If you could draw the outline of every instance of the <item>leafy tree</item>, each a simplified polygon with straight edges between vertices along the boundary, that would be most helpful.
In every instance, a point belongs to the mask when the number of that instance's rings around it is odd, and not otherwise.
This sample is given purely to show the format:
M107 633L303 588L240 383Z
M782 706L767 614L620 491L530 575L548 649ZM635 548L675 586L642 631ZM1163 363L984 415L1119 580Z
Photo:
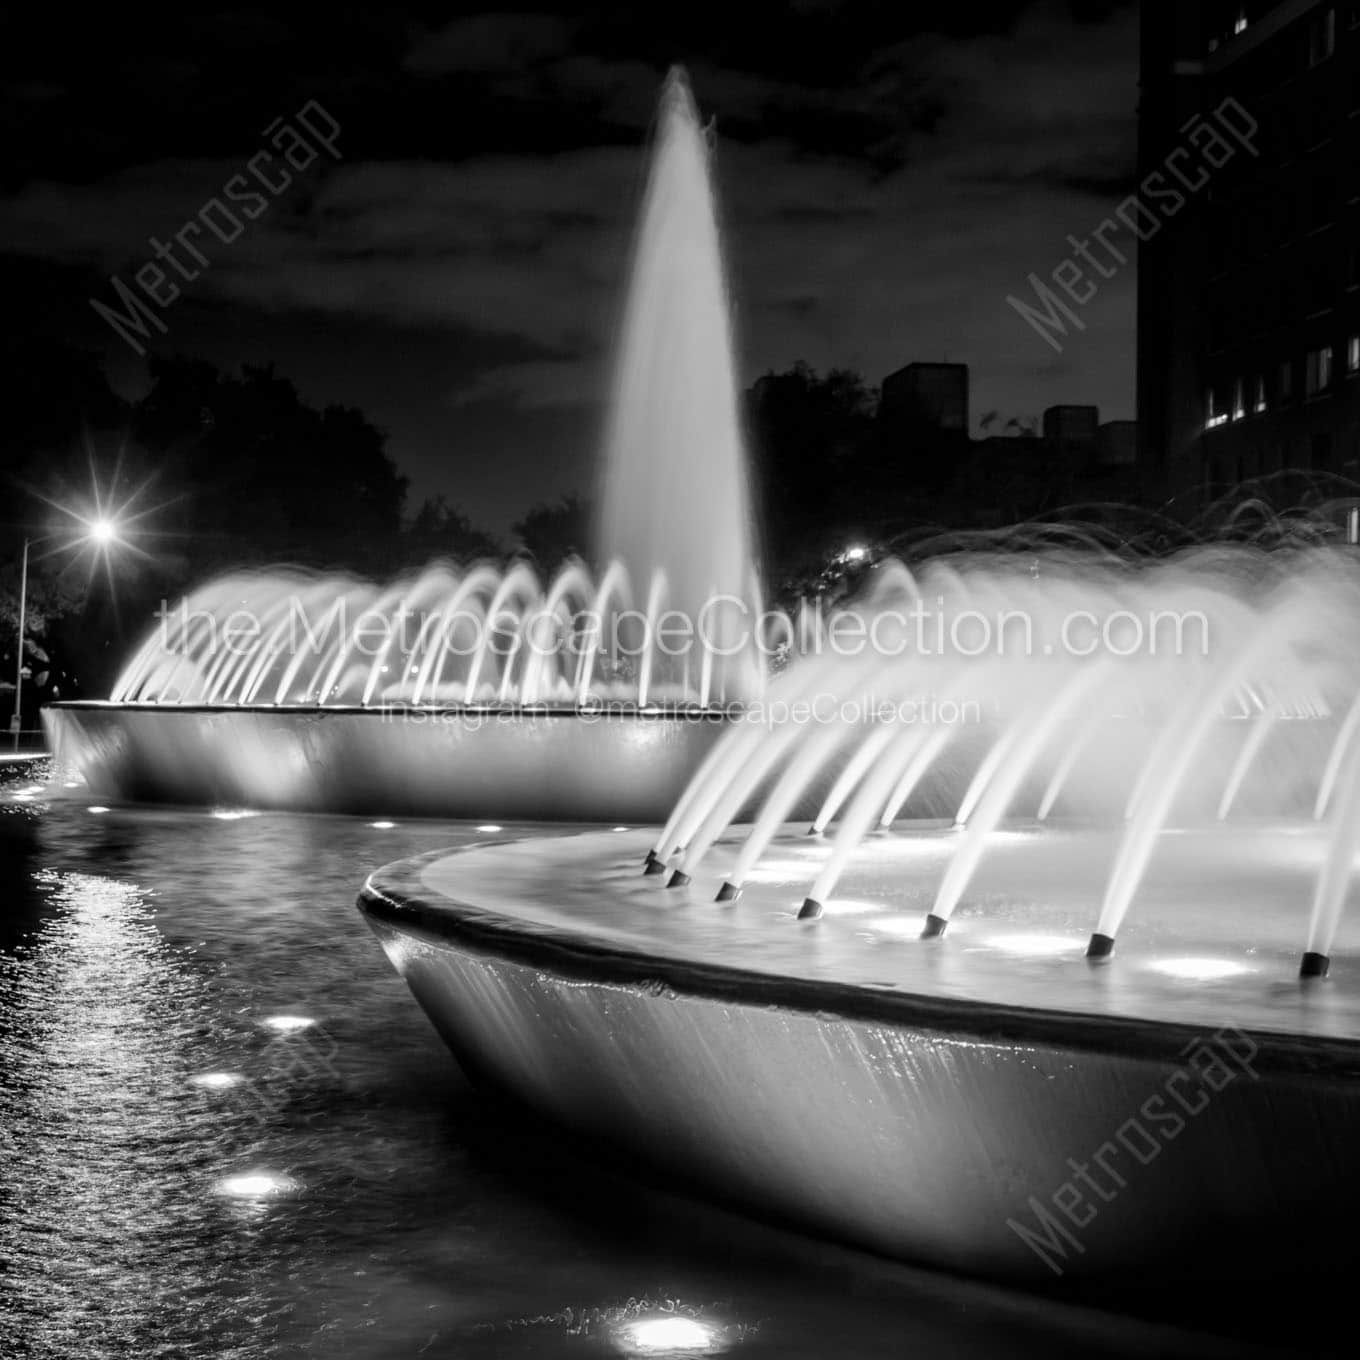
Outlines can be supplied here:
M409 562L420 563L439 557L447 557L459 562L499 556L499 546L493 538L473 526L467 516L447 503L443 494L424 501L403 535L403 555Z
M332 405L319 410L305 403L292 383L276 374L272 365L243 367L240 376L225 375L202 361L178 358L151 360L152 389L132 412L132 431L137 440L158 456L162 481L177 492L170 530L195 541L195 558L218 565L232 562L290 560L318 566L343 564L365 570L381 570L398 545L406 483L385 450L385 435L354 408Z
M76 571L51 570L30 561L25 598L25 636L42 636L56 620L80 608L86 599L88 578ZM0 568L0 635L11 647L18 627L21 563L15 560Z
M533 507L512 527L525 551L533 558L544 577L554 574L567 558L573 556L588 557L590 543L591 505L573 493L563 497L556 504L540 504Z
M801 361L787 372L766 374L747 392L746 407L755 478L757 518L763 529L767 573L772 581L815 574L828 553L838 550L848 538L874 531L883 512L884 452L876 417L877 396L856 372L836 368L823 376Z

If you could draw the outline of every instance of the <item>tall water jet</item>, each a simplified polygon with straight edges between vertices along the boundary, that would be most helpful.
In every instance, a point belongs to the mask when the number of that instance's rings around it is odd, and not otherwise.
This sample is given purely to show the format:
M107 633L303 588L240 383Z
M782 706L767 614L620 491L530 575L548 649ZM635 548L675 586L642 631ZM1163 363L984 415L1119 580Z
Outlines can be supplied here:
M751 577L751 525L733 353L731 315L710 173L710 151L685 73L678 67L670 71L661 96L653 154L633 256L618 347L601 476L601 508L597 547L600 560L623 560L635 575L656 565L667 572L668 604L732 654L716 660L720 690L730 696L751 692L760 677L751 649L738 646L753 624L736 603L745 600ZM725 597L727 605L704 607Z

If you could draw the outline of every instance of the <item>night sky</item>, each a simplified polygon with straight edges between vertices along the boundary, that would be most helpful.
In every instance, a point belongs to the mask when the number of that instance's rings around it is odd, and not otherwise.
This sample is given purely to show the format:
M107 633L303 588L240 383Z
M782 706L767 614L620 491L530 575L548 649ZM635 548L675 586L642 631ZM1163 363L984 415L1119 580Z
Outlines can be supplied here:
M748 3L500 9L416 7L297 13L247 8L155 14L45 6L4 22L1 95L6 153L0 210L0 272L9 324L105 352L112 380L129 397L146 389L145 365L88 303L116 303L110 274L128 282L153 255L149 237L168 240L268 142L265 129L314 100L340 123L339 159L320 154L233 242L202 241L207 264L164 312L148 353L200 355L223 367L274 360L309 401L354 403L389 434L389 451L412 481L408 510L438 491L497 534L533 503L592 487L602 391L655 98L670 63L686 64L704 117L716 117L718 185L729 250L743 383L796 362L858 368L871 383L912 359L969 362L974 430L988 410L1029 418L1055 402L1098 403L1103 420L1133 416L1135 275L1131 267L1104 284L1061 354L1050 350L1005 301L1072 252L1065 236L1093 229L1132 185L1136 135L1137 7L1129 4Z

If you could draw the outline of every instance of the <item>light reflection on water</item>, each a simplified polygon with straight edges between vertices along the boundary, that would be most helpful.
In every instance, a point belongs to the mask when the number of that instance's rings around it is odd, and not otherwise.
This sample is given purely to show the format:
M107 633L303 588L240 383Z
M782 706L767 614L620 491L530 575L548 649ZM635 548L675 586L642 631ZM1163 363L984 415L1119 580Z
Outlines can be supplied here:
M484 827L273 815L225 819L203 812L113 809L93 819L85 806L11 797L33 774L0 786L0 1349L7 1360L119 1357L329 1357L693 1354L708 1350L753 1357L1177 1354L1126 1321L1093 1329L1056 1308L815 1245L654 1189L572 1151L525 1116L492 1105L470 1089L352 906L363 876L388 860L484 836ZM1202 1340L1186 1338L1184 1354L1205 1354Z

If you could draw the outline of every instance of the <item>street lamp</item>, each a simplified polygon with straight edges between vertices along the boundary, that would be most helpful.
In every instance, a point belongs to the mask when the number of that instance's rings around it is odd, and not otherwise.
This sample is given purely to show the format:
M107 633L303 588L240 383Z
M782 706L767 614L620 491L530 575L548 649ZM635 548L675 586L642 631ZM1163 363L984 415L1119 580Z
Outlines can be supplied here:
M35 538L25 537L22 550L19 600L14 708L11 720L11 731L14 737L14 750L18 752L21 736L21 707L24 661L24 637L26 622L26 604L28 565L30 547L60 536L60 534L50 534ZM86 533L77 538L74 542L91 541L102 548L118 541L118 525L113 521L103 516L86 522Z

